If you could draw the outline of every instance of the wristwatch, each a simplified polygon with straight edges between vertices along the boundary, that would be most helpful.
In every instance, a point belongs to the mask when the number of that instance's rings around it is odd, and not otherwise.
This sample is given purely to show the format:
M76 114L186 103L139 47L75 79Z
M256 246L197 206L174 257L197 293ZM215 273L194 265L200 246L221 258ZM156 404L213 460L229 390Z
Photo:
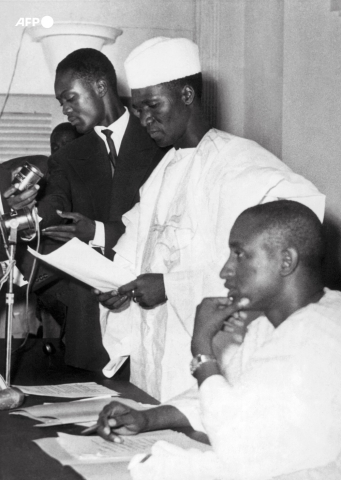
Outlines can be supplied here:
M190 364L190 371L192 375L194 375L197 369L203 364L207 362L213 362L217 363L217 360L214 355L209 355L199 354L194 357L193 358Z

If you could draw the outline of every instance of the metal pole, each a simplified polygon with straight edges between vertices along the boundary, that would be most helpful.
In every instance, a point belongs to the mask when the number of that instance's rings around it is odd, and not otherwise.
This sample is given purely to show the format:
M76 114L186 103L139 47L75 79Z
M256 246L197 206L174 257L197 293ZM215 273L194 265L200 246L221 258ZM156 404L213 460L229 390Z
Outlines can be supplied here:
M8 388L10 385L11 377L11 364L12 342L12 334L14 298L13 287L14 263L13 263L15 251L15 245L11 243L9 247L11 271L10 272L8 286L8 292L6 295L7 312L6 347L6 381Z

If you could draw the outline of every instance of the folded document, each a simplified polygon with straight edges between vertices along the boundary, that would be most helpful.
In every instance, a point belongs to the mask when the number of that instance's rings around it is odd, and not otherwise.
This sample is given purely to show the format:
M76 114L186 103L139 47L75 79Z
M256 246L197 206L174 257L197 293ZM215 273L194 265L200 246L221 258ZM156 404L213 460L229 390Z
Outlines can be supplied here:
M91 422L95 423L97 421L99 414L105 406L113 400L128 405L137 410L140 410L153 407L150 405L144 405L136 402L130 399L114 397L114 398L107 396L105 397L94 398L69 402L52 403L17 409L9 413L11 414L26 416L35 420L42 422L39 427L78 423Z
M87 284L103 292L114 290L136 278L132 273L127 270L114 266L113 262L97 252L88 245L76 238L74 238L47 256L41 254L28 247L28 251L37 258Z

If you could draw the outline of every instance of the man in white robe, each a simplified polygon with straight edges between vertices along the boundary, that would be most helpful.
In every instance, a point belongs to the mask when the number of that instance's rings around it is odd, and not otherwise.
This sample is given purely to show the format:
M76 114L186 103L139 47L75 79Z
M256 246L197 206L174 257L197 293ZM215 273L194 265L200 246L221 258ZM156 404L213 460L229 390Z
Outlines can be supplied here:
M277 158L258 144L209 127L200 107L201 79L199 55L197 45L186 39L169 39L160 37L146 42L132 52L125 63L128 81L132 89L132 100L141 122L159 146L173 145L141 190L141 201L122 218L127 230L115 247L114 265L128 269L137 279L120 288L118 296L110 293L99 295L99 300L112 311L105 310L102 315L103 342L112 361L104 371L108 376L115 372L119 356L130 354L132 382L158 399L163 401L189 388L194 383L186 368L190 358L189 347L193 330L195 309L204 296L221 295L224 290L218 274L228 253L227 241L230 229L238 215L249 206L284 198L295 199L309 206L323 219L324 198L310 182L293 172ZM122 312L132 297L135 302Z
M165 405L140 413L113 402L105 408L99 418L99 433L108 440L117 440L117 434L132 434L147 430L188 426L207 432L213 450L203 453L198 450L185 450L165 442L157 442L152 449L152 456L140 464L141 456L132 460L131 473L134 480L267 480L273 478L284 480L337 480L341 475L341 293L323 288L321 267L324 250L322 226L311 210L296 202L284 200L254 207L245 211L235 222L230 235L230 257L220 273L229 291L230 298L206 298L197 309L192 343L192 373L198 382L199 390L193 389ZM264 311L264 315L251 323L243 343L231 359L228 350L222 362L217 362L213 349L213 339L229 316L240 309Z

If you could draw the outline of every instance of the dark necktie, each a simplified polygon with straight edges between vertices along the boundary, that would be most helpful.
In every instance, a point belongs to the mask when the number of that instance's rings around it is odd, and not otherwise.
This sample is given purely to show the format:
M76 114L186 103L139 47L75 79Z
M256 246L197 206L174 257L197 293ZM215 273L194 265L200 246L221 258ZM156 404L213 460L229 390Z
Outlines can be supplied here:
M113 132L109 129L105 129L100 131L106 136L108 145L110 150L109 154L108 154L112 167L112 173L113 175L116 167L117 155L117 154L115 146L113 140L111 136Z

